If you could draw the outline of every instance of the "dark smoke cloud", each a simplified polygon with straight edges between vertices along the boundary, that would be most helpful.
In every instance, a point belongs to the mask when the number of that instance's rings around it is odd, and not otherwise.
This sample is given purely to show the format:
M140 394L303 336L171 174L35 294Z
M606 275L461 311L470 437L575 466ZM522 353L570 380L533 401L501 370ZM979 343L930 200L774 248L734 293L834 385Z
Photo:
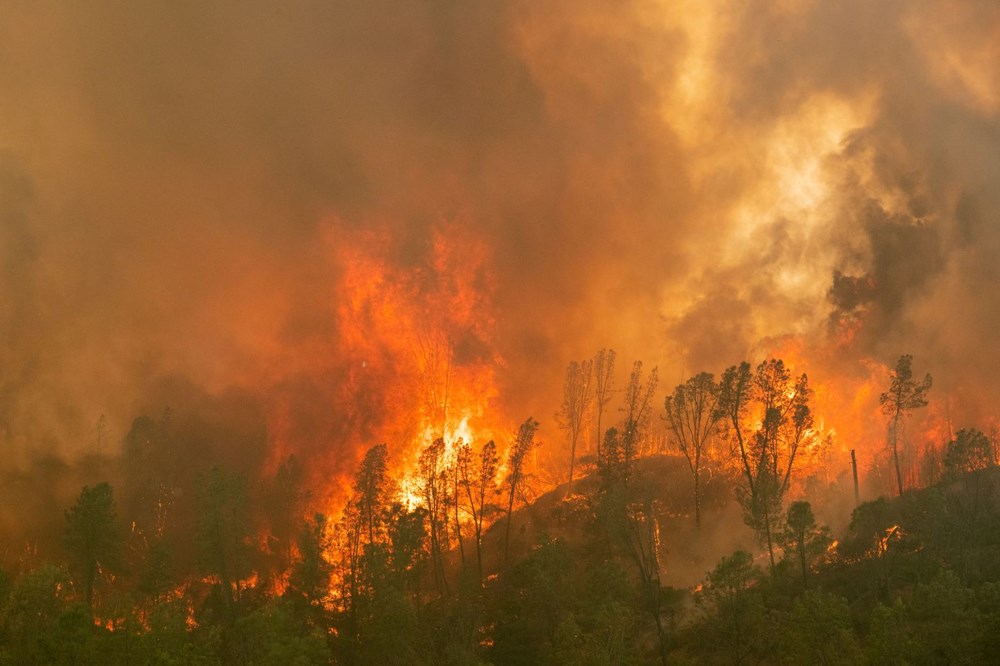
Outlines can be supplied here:
M353 231L379 225L394 234L393 257L403 267L428 261L433 227L457 219L493 247L502 392L512 422L553 413L565 363L607 345L656 365L669 381L703 369L718 370L772 340L795 334L823 348L839 311L863 323L845 354L885 361L912 350L951 385L970 384L996 397L1000 381L982 374L1000 317L997 268L1000 162L998 11L992 2L837 2L833 3L622 3L314 2L13 4L0 27L0 304L0 430L12 462L25 463L38 450L77 457L87 450L96 418L106 412L117 437L124 436L133 417L171 399L156 378L179 375L211 395L235 386L257 392L292 422L298 450L322 453L332 474L349 469L357 455L330 455L340 441L377 431L366 419L338 407L356 359L337 357L334 249Z

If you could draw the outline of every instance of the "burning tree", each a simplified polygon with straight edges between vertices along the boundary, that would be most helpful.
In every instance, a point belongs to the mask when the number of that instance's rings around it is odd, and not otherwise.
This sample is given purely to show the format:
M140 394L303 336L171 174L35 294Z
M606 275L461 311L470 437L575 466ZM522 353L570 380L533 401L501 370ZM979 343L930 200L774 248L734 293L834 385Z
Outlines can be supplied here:
M700 528L700 510L701 506L700 479L702 468L702 459L714 430L723 415L718 409L720 386L716 383L712 374L703 372L693 377L683 384L677 386L672 394L665 397L665 407L668 426L676 441L680 450L686 458L693 477L695 516L696 527Z
M780 358L763 361L752 373L747 362L725 370L721 383L718 411L725 420L736 449L744 476L744 485L737 488L738 498L744 510L744 520L767 546L772 574L775 566L774 541L784 495L788 488L797 452L812 430L813 418L809 405L810 392L806 375L793 379Z
M583 428L584 420L593 396L591 389L591 383L593 376L593 362L588 359L582 362L572 361L567 369L563 403L556 417L558 423L566 432L570 442L569 491L572 490L577 445Z
M899 460L898 446L899 440L899 428L905 417L912 410L924 407L928 404L925 396L932 384L931 374L926 374L922 382L914 381L911 367L912 355L906 354L898 359L895 370L890 378L890 389L880 395L880 401L884 414L890 417L889 430L889 439L892 452L899 496L903 494L903 483Z

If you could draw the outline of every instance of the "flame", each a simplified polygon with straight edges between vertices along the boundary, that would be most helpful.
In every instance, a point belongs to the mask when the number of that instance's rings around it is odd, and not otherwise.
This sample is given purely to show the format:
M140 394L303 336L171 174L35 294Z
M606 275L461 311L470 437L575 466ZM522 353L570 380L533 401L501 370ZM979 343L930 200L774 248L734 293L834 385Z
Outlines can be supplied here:
M884 536L878 539L871 554L876 557L880 557L884 555L888 552L889 544L894 541L900 541L904 536L901 528L898 524L889 527L885 531Z
M384 442L389 446L389 475L400 482L400 500L411 506L416 503L415 476L419 451L439 437L444 438L450 460L460 441L478 444L505 430L496 378L501 361L494 347L492 251L482 238L472 236L460 220L440 223L427 247L410 248L385 225L352 230L335 220L329 227L326 241L339 272L330 297L336 308L336 337L316 362L336 366L339 379L331 407L341 421L334 443L313 467L324 510L335 516L346 502L350 486L344 477L353 473L368 447ZM295 432L285 421L285 410L272 410L276 459L296 449ZM339 468L339 474L322 473L328 467Z

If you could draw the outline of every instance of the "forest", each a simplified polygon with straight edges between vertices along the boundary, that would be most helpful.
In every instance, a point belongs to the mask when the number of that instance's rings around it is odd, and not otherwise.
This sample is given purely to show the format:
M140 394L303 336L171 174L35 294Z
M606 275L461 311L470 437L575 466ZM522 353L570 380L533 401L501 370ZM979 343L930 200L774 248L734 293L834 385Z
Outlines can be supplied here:
M89 482L65 513L48 559L25 557L0 575L0 662L14 664L421 664L865 663L878 664L985 663L1000 649L1000 482L995 439L973 428L962 429L937 449L928 448L919 464L935 471L922 486L903 481L899 451L912 444L901 426L928 401L933 380L913 376L911 356L901 355L880 398L887 436L883 446L892 492L860 504L856 475L831 476L815 456L818 448L808 377L794 375L780 358L732 366L718 376L699 372L655 404L657 374L636 361L622 385L615 384L615 351L603 350L591 359L569 365L559 414L567 465L556 487L540 487L532 472L538 421L529 417L504 442L436 438L421 449L414 469L393 469L387 442L368 448L349 483L339 514L313 513L307 471L293 455L263 479L216 464L173 413L137 418L122 442L121 457L104 462L108 479ZM848 507L836 535L816 518ZM736 532L747 546L726 552L720 534ZM264 433L247 428L229 437L260 438ZM659 420L665 437L650 436Z

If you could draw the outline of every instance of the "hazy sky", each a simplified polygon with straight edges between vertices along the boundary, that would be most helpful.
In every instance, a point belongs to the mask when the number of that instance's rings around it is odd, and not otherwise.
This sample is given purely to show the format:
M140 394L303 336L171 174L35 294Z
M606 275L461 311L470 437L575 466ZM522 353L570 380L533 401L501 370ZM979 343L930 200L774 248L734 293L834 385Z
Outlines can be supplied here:
M178 377L190 395L223 393L235 386L259 397L264 410L285 420L286 447L304 452L378 434L378 414L357 417L352 399L376 410L392 408L385 381L357 384L360 362L405 375L393 346L344 333L365 326L344 282L359 276L347 257L389 267L382 282L425 310L413 323L443 317L461 338L456 363L489 363L505 418L550 420L566 363L612 345L624 363L638 357L658 366L667 387L690 375L797 345L812 374L857 373L909 351L976 415L1000 397L995 333L1000 325L1000 4L983 1L585 2L27 2L0 0L0 392L0 435L10 464L47 451L74 456L86 450L98 415L106 413L119 439L133 417L179 399ZM480 296L468 310L443 316L461 297L437 298L457 271ZM444 238L456 245L452 256L436 250Z

